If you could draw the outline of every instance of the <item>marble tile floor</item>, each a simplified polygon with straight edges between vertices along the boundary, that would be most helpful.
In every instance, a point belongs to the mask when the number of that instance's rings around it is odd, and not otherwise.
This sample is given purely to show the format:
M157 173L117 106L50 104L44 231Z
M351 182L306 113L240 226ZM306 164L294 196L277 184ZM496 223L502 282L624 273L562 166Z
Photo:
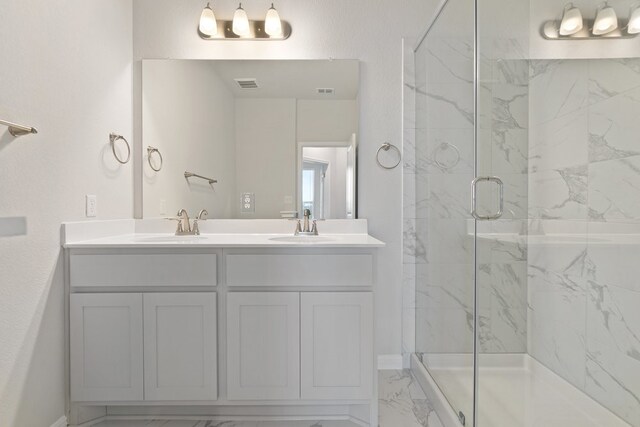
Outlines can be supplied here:
M379 372L379 427L443 427L433 408L409 370L388 370ZM102 422L92 427L359 427L358 425L349 421L223 421L201 420L150 420L139 421L111 420Z
M379 372L379 427L439 427L443 426L434 409L414 377L409 370L388 370Z

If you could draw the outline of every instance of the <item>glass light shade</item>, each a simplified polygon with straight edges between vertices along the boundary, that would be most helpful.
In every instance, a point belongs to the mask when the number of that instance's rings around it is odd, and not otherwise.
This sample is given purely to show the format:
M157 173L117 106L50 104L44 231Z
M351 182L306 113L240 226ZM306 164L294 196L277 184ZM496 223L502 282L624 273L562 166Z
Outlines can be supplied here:
M200 18L199 29L202 34L212 37L217 34L217 24L215 16L213 11L210 7L209 2L203 10Z
M607 34L613 31L618 28L618 19L615 10L607 5L602 8L598 10L594 23L593 32L594 35L602 35Z
M575 34L582 30L583 26L583 18L580 10L576 7L571 4L569 4L565 9L561 23L559 32L561 36L566 36Z
M249 21L246 12L242 7L241 2L239 6L235 11L233 19L232 30L236 35L241 36L245 36L249 35L250 31Z
M636 34L640 33L640 6L637 6L631 13L629 20L628 27L628 33L631 34Z
M279 15L277 11L272 4L266 15L265 22L265 31L268 35L273 36L282 36L282 26L281 21Z

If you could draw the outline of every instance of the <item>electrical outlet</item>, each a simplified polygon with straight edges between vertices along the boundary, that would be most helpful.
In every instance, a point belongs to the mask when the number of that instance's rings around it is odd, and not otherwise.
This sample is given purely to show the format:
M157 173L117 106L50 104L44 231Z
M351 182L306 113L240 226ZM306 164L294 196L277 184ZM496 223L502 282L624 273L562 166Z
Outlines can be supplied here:
M86 195L86 217L96 217L97 215L97 196L95 195Z
M243 213L255 213L255 194L253 193L242 193L241 198L241 208L240 212Z

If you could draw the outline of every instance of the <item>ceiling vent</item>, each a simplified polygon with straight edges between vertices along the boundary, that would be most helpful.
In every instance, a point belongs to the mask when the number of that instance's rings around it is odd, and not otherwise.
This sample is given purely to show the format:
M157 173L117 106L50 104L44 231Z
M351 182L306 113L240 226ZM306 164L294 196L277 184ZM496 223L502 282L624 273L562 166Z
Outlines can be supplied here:
M317 88L317 93L320 94L325 95L334 94L335 90L334 88Z
M256 89L259 87L255 78L236 78L235 81L241 89Z

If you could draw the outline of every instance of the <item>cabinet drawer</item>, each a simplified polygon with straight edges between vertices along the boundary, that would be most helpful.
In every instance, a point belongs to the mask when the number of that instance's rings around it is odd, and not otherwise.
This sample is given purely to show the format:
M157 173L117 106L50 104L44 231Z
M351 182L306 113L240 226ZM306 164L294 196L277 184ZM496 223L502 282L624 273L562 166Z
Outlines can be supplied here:
M225 256L227 284L230 286L372 286L374 279L372 254L279 254L254 253L256 254L229 254Z
M75 253L70 256L70 283L72 287L155 286L215 286L217 282L217 255L213 253L182 253L105 253L101 254L89 253Z

